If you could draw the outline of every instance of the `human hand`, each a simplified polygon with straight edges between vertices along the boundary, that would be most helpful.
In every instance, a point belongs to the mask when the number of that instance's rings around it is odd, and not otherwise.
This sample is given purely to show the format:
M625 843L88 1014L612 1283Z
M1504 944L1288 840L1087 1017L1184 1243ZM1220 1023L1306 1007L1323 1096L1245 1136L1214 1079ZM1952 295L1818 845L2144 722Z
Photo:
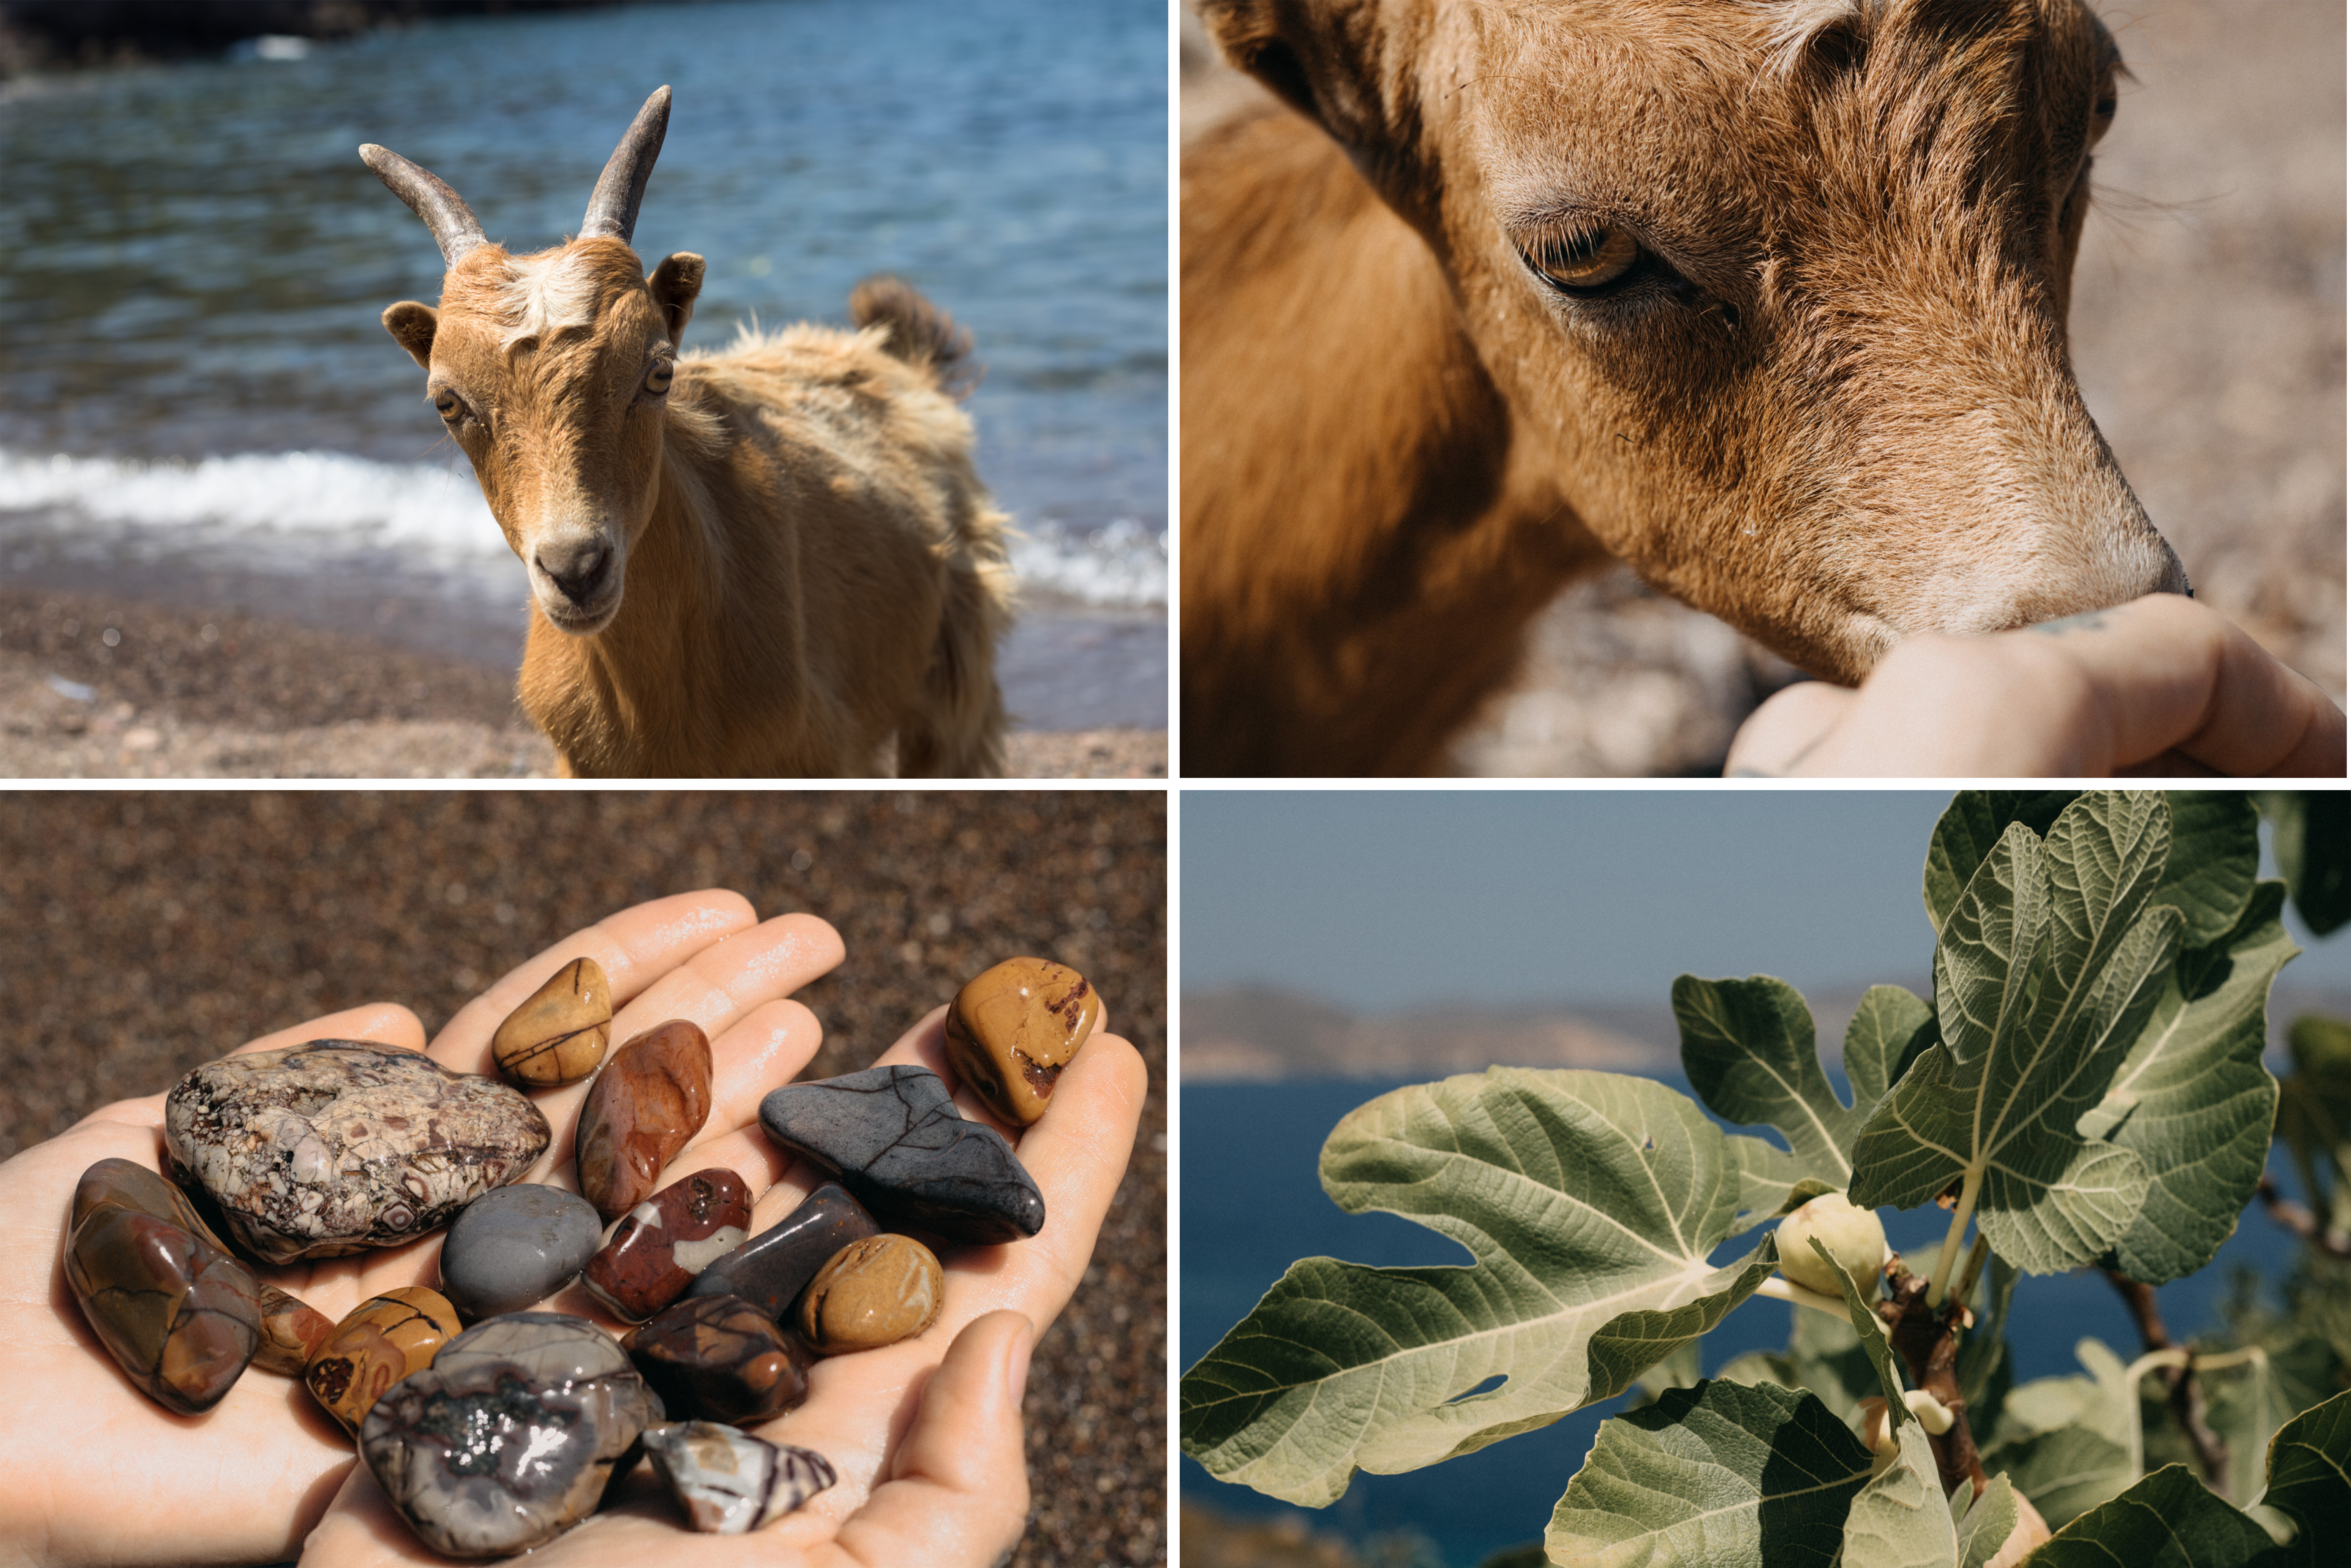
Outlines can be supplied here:
M1007 1245L948 1247L940 1253L946 1283L940 1316L924 1334L882 1349L818 1360L804 1405L751 1430L771 1441L816 1450L834 1465L838 1483L774 1525L744 1536L691 1535L648 1466L639 1466L604 1511L530 1554L544 1568L636 1568L649 1561L823 1568L990 1568L1019 1542L1029 1506L1019 1406L1031 1345L1066 1303L1089 1264L1097 1233L1129 1159L1148 1081L1140 1055L1099 1018L1091 1041L1061 1074L1042 1119L1024 1130L997 1121L962 1084L945 1056L942 1006L908 1031L875 1064L922 1064L946 1082L962 1113L1004 1132L1046 1198L1046 1224L1037 1236ZM805 1065L786 1051L754 1072L720 1071L709 1128L664 1169L668 1182L716 1165L734 1169L755 1193L753 1235L784 1218L826 1176L785 1155L755 1124L758 1100ZM303 1552L303 1564L350 1568L438 1563L392 1510L370 1472L355 1467ZM625 1332L582 1287L572 1285L550 1304Z
M1790 686L1763 704L1734 737L1725 776L2024 777L2344 775L2346 717L2313 683L2277 662L2220 613L2184 597L2157 593L2118 607L1986 636L1919 635L1896 645L1856 692L1816 682Z
M350 1441L298 1382L250 1368L214 1409L193 1418L172 1414L132 1385L91 1333L63 1276L62 1238L73 1190L85 1168L111 1155L159 1169L163 1097L161 1093L107 1105L60 1135L0 1164L0 1207L15 1226L14 1243L0 1260L0 1378L16 1414L1 1440L0 1565L96 1563L123 1564L268 1562L292 1558L357 1463ZM792 915L760 924L739 894L713 891L661 899L621 912L546 949L460 1010L427 1048L420 1020L403 1006L376 1005L343 1011L248 1042L239 1053L335 1037L428 1051L446 1068L489 1071L489 1040L499 1021L563 963L584 953L605 968L615 1001L614 1042L671 1017L692 1018L713 1040L715 1103L703 1142L746 1135L760 1092L800 1070L820 1043L816 1019L789 994L837 966L843 953L836 932L816 917ZM437 1283L440 1233L403 1247L254 1272L338 1321L362 1300L400 1285ZM567 1186L581 1085L532 1096L555 1132L548 1152L526 1178Z

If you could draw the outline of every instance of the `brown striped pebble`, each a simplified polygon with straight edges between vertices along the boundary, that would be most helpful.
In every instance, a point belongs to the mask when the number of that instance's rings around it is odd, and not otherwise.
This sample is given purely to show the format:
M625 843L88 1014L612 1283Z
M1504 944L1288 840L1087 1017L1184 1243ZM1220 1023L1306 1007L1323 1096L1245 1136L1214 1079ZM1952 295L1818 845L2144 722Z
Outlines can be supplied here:
M664 1165L699 1131L709 1113L713 1070L707 1039L691 1020L673 1019L636 1036L613 1053L583 1102L576 1142L576 1169L580 1190L609 1224L627 1213L653 1192Z
M336 1322L293 1296L266 1283L260 1287L260 1341L252 1364L268 1372L298 1377L336 1331Z
M1000 1118L1021 1126L1041 1118L1060 1075L1092 1033L1101 1015L1101 999L1081 973L1040 957L1018 957L998 964L968 982L957 994L944 1023L946 1053L962 1083Z
M335 1327L335 1332L305 1370L304 1380L315 1398L354 1435L371 1407L395 1383L431 1365L441 1347L461 1332L456 1310L439 1293L423 1287L397 1288L361 1303Z
M852 1244L834 1256L802 1294L799 1321L804 1340L820 1354L833 1354L882 1347L922 1333L936 1319L943 1301L944 1273L935 1257L920 1243L904 1235L884 1234Z
M493 1056L500 1072L513 1084L525 1089L556 1087L584 1081L593 1073L608 1048L612 1013L608 979L594 960L583 956L565 966L501 1023L492 1040Z

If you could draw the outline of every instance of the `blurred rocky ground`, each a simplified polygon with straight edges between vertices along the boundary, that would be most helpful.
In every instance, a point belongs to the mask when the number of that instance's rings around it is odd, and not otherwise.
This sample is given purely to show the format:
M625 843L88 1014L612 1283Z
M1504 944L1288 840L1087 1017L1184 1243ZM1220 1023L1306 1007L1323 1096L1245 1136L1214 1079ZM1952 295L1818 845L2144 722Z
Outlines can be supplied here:
M2156 10L2107 13L2130 69L2114 130L2097 152L2096 195L2076 269L2072 322L2077 374L2090 409L2149 513L2183 560L2198 594L2341 702L2345 700L2345 7L2332 0L2179 0ZM1570 589L1534 627L1520 682L1493 699L1455 747L1461 772L1489 776L1674 775L1718 773L1736 726L1798 672L1719 622L1651 591L1622 568ZM1182 113L1187 136L1257 91L1224 68L1186 15Z

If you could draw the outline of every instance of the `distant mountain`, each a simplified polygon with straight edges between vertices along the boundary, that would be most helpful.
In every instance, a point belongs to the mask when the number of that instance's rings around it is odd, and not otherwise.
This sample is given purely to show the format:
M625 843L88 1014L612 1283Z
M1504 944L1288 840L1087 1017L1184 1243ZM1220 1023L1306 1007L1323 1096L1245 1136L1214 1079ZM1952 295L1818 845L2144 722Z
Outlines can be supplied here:
M1678 1071L1679 1034L1669 1006L1499 1009L1462 1006L1365 1017L1270 987L1242 987L1186 993L1179 1038L1180 1082L1268 1081L1298 1078L1378 1078L1479 1071L1492 1064L1640 1072ZM2351 996L2281 985L2273 996L2270 1014L2273 1066L2282 1066L2284 1030L2294 1015L2310 1010L2351 1019ZM1808 997L1823 1060L1839 1064L1844 1032L1862 993L1844 990Z

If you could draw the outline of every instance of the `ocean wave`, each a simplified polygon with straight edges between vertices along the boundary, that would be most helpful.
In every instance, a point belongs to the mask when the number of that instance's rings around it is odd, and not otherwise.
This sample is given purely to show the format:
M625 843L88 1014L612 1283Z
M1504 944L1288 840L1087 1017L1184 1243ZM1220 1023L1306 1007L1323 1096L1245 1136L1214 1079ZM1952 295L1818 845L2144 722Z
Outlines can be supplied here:
M0 524L16 538L52 534L78 547L114 546L149 558L204 554L232 546L248 569L307 572L324 556L353 554L413 559L421 570L467 576L510 571L511 554L470 473L429 465L388 464L333 452L247 454L191 462L28 455L0 450ZM1013 549L1014 566L1025 585L1101 605L1161 606L1166 600L1166 536L1131 517L1090 529L1050 518L1027 526Z

